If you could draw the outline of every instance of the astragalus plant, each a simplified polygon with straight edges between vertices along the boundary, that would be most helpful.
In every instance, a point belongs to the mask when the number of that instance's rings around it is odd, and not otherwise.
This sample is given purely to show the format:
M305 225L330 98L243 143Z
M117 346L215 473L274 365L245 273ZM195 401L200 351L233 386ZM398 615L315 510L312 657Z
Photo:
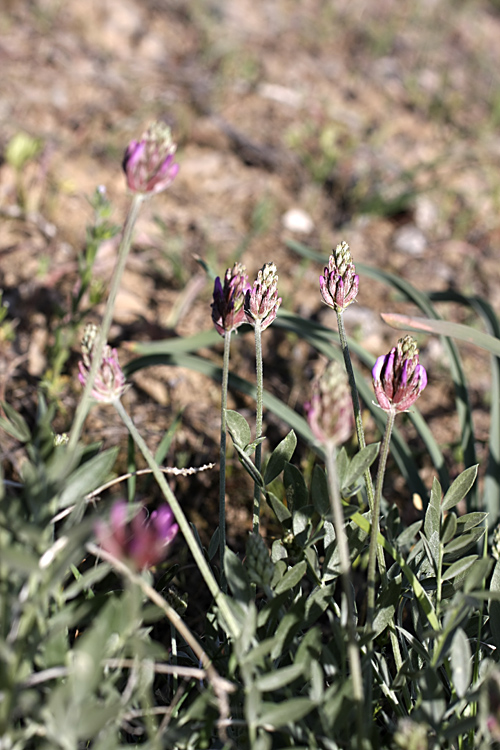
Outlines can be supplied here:
M38 411L29 422L4 402L0 427L18 441L25 454L17 477L6 459L0 499L0 750L112 750L119 748L348 749L488 748L500 740L500 554L496 527L499 521L499 380L493 363L490 459L479 489L466 383L454 338L467 337L462 328L438 319L431 296L380 270L355 265L346 241L337 246L319 274L318 296L336 313L338 333L281 308L277 265L265 257L253 285L239 260L216 280L204 338L135 345L139 355L122 369L119 350L108 341L115 302L141 204L170 186L177 175L176 148L167 126L155 124L127 148L123 164L131 198L102 324L85 328L77 385L83 392L66 436L52 433L57 406L38 395ZM160 465L123 402L135 370L163 363L193 367L222 383L219 479L219 519L212 519L211 541L205 549L183 497L174 495L166 477L169 471L190 475L204 466L170 470ZM433 381L433 365L426 363L426 347L407 334L376 359L347 336L344 321L372 274L418 304L426 317L399 319L399 327L444 335L462 430L464 467L453 466L451 482L442 453L415 404ZM261 333L272 336L275 329L293 331L326 361L296 411L266 391ZM137 496L111 494L130 474L117 476L118 448L103 450L99 442L82 443L82 427L95 403L118 414L147 468L134 473ZM244 550L226 546L226 507L245 504L252 527ZM430 487L422 482L419 463L397 425L411 419L436 471ZM255 347L255 384L232 370L230 342L238 330L237 346ZM421 502L420 518L406 526L392 501L402 485ZM177 561L183 559L199 571L196 608L186 603ZM236 387L255 397L255 419L228 409L228 391ZM292 427L276 446L266 439L266 409ZM214 359L193 354L201 346L213 346L224 337L222 367ZM475 335L475 342L499 356L497 336ZM500 329L492 309L475 302L494 333ZM365 436L368 411L380 431L381 443ZM231 471L241 471L241 481L226 483L226 453L231 449ZM158 486L154 495L149 491L151 475Z

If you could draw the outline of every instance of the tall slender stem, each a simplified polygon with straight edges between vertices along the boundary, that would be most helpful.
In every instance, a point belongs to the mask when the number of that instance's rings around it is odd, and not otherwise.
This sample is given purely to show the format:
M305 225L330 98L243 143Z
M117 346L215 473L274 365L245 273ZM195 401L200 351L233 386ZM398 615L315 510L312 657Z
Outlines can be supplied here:
M255 323L256 376L256 428L255 439L260 438L262 434L263 414L263 371L261 329L261 322L258 318ZM254 490L253 517L253 533L259 533L260 515L260 495L261 491L258 483L255 481ZM262 448L261 443L257 444L255 452L255 465L258 472L261 470L261 462Z
M396 413L395 409L387 412L388 416L385 430L381 446L375 493L374 502L371 520L371 532L369 550L368 568L367 577L368 585L367 608L367 629L370 631L373 625L375 604L375 573L378 541L380 506L384 479L392 432Z
M364 696L360 652L356 634L354 599L351 578L351 569L348 542L345 530L345 525L336 467L336 448L330 440L325 446L326 452L326 460L330 499L340 564L340 569L343 592L343 596L347 611L348 647L348 655L353 686L353 693L357 706L357 717L358 746L362 747L365 734L365 715Z
M74 451L78 442L91 402L91 393L97 372L101 362L102 353L107 340L112 321L115 304L127 258L131 245L133 231L141 205L147 196L141 194L135 194L126 219L118 252L118 257L113 275L107 303L101 326L93 348L91 367L82 396L76 411L68 443L68 452Z
M351 392L355 420L356 432L359 446L362 450L366 445L359 398L346 335L343 314L343 310L337 312L337 319L340 342ZM368 468L364 474L367 495L369 507L373 512L374 491L372 479Z
M352 397L358 443L361 449L366 445L359 400L345 329L343 317L343 311L338 311L337 316L339 335L347 374L350 385ZM402 659L398 639L393 627L389 627L389 634L397 671L402 667ZM383 586L387 583L387 568L383 549L381 545L376 543L376 555ZM368 504L374 518L374 489L371 474L369 468L364 473L365 484L367 493ZM379 509L376 514L379 515Z
M199 570L217 605L230 633L234 637L238 636L240 628L227 604L223 593L219 587L215 578L197 542L190 526L182 509L148 447L129 416L120 401L116 400L113 404L118 413L149 466L161 490L171 509Z
M224 338L224 352L221 397L221 421L220 444L220 471L219 494L219 541L220 563L221 586L223 593L227 592L227 583L225 575L224 563L226 538L225 501L226 477L226 453L227 431L227 405L228 383L231 331L226 331Z
M356 432L360 449L364 448L366 445L358 392L356 385L345 329L343 315L343 310L337 313L338 328L341 346L346 370L350 386L355 420ZM374 506L374 488L370 470L368 467L364 473L364 477L369 509L373 516ZM386 581L386 566L383 549L380 545L377 545L377 558L379 570L384 584Z

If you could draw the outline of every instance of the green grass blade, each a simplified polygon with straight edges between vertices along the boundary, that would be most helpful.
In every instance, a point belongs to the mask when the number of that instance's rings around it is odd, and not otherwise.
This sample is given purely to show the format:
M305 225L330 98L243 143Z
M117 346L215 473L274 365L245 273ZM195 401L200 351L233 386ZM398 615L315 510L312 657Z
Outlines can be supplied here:
M500 358L500 340L493 336L465 325L447 321L389 313L381 316L387 324L399 330L408 330L440 335L465 341L485 350Z
M451 375L454 383L457 412L460 421L462 440L462 446L464 461L466 468L477 463L475 448L471 409L468 396L467 383L463 370L459 353L455 343L448 338L442 337L443 345L448 354ZM357 264L357 269L359 273L390 285L397 289L413 302L430 318L438 319L440 318L430 300L428 295L417 290L408 282L393 274L373 268L364 264Z
M493 350L488 348L492 352L491 363L491 396L488 462L483 487L482 508L489 513L489 527L493 528L500 518L500 474L499 470L500 462L500 360ZM436 300L457 302L470 305L484 321L488 331L496 340L500 339L500 322L495 312L490 304L480 297L466 297L451 291L432 295Z

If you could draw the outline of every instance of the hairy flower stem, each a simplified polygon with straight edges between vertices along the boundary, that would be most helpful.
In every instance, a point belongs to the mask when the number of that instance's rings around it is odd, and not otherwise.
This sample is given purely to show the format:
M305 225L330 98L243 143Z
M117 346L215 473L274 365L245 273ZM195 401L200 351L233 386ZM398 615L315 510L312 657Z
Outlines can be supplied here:
M359 398L348 345L347 340L343 316L343 311L337 311L337 317L339 336L347 375L351 391L355 421L356 431L359 446L362 450L366 445ZM374 491L372 479L368 468L364 474L368 502L370 510L373 511L374 497Z
M358 392L355 381L345 329L342 310L337 313L338 328L341 346L346 370L351 391L355 420L356 432L358 440L359 448L363 449L366 445ZM373 516L374 508L374 489L370 470L368 467L364 473L365 484L369 508ZM378 543L376 551L379 569L383 582L386 580L386 566L383 549Z
M339 334L344 361L351 390L357 437L360 449L364 448L366 444L361 415L359 399L347 341L343 317L343 311L338 311L337 316ZM403 662L397 637L393 626L388 629L396 668L399 672ZM369 468L364 473L365 483L369 507L372 513L372 520L375 516L374 501L374 489L371 474ZM375 542L376 550L376 556L383 587L387 582L387 568L382 546ZM379 496L378 507L375 517L379 518L380 498ZM404 690L406 698L407 689ZM378 532L374 538L377 539ZM370 575L367 580L370 581Z
M263 371L261 329L261 320L255 320L255 339L256 361L256 426L255 439L260 438L262 434L263 412ZM253 519L253 532L259 534L260 512L260 496L261 490L258 483L255 481L254 490ZM262 447L260 441L255 449L255 467L260 474L261 464Z
M184 537L199 570L216 603L230 633L232 637L237 637L240 629L227 604L223 593L219 587L215 578L198 544L188 521L182 509L148 447L121 403L118 399L113 404L119 415L145 459L173 513L176 521Z
M224 562L226 538L225 501L226 477L226 454L227 432L227 402L230 349L231 331L226 331L224 338L224 349L221 400L221 421L220 444L220 471L219 494L219 543L221 587L223 592L227 593L227 583L225 575Z
M378 542L380 506L384 479L392 432L393 431L396 409L389 411L385 430L381 446L374 501L371 522L371 529L368 564L367 581L368 585L367 608L367 630L371 631L374 619L375 601L375 573Z
M68 443L68 451L72 452L76 448L92 399L91 394L97 372L101 364L103 350L106 343L111 325L116 300L126 262L131 245L133 231L141 205L146 196L137 193L134 197L128 214L125 223L109 294L103 319L93 348L91 368L86 382L82 397L76 411Z
M363 683L359 645L356 636L354 600L351 579L351 569L348 542L345 530L345 525L336 467L336 448L330 440L325 445L326 461L331 507L339 557L343 595L347 611L348 647L348 655L351 672L354 699L357 705L357 717L358 747L363 747L367 712L365 711Z

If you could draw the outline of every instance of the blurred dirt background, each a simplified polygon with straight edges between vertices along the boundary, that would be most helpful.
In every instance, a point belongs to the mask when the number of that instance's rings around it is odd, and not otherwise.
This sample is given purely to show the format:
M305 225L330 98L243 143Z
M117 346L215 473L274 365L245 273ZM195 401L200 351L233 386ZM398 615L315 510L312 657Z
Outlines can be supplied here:
M76 379L79 333L61 379L50 381L55 333L67 309L92 213L88 198L103 184L114 207L113 220L120 225L130 202L119 163L126 145L158 117L172 126L181 169L171 189L147 203L140 217L111 336L124 360L131 357L128 342L183 336L211 329L210 307L212 284L197 261L200 257L219 275L238 258L246 264L251 279L267 260L277 263L284 307L334 327L334 315L319 299L318 277L323 268L289 250L285 241L295 239L325 254L342 239L349 243L354 259L397 273L423 291L453 289L482 296L500 311L499 222L500 178L500 2L491 0L262 0L0 0L0 286L9 309L0 331L0 395L33 420L41 381L61 407L55 428L67 431L80 389ZM137 373L125 403L153 450L179 412L183 414L166 463L197 466L218 459L219 387L202 376L179 368L160 367ZM300 412L318 356L307 346L271 327L265 334L265 387ZM451 382L438 339L421 337L421 353L432 383L419 402L455 473L461 468ZM414 308L374 282L362 279L358 301L346 314L346 326L376 357L394 344L399 336L379 319L379 311L416 313ZM202 530L210 534L216 521L218 473L171 481ZM478 350L460 344L470 381L479 456L488 434L489 363ZM235 543L250 527L251 488L244 484L237 462L232 458L228 488L229 541ZM121 442L126 462L126 434L110 406L93 410L85 439L101 438L107 446ZM253 342L248 333L233 340L233 371L252 378ZM119 238L102 245L95 266L96 279L109 280ZM3 434L0 443L6 471L15 477L22 452ZM27 136L35 145L32 158L16 168L12 144ZM438 307L448 319L472 323L475 316L456 305ZM268 417L267 430L271 449L286 432L285 426ZM252 403L235 393L232 404L251 418ZM412 502L405 487L396 488L402 502ZM429 486L433 472L423 463L423 477ZM98 322L102 305L90 317Z

